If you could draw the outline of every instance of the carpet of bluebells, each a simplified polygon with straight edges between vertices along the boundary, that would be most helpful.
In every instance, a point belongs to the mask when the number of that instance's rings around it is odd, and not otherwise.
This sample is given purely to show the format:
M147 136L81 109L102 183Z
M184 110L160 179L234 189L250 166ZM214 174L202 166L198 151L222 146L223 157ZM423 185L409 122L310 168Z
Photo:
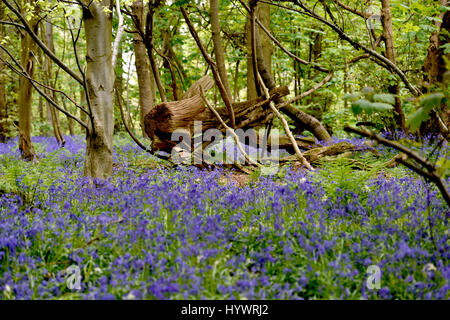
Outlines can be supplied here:
M245 185L234 183L230 169L202 170L186 166L168 167L157 165L157 161L124 138L116 138L113 176L107 181L97 181L94 186L83 176L84 143L81 137L68 137L65 148L60 149L53 138L37 137L33 139L40 160L36 163L26 163L20 160L16 139L0 146L0 299L449 299L450 255L449 210L436 188L405 168L358 170L351 167L344 159L326 164L312 172L286 167L273 176L253 176ZM380 287L371 289L367 286L368 268L371 264L378 266L381 272ZM81 277L80 288L68 289L68 269L73 265L79 268ZM377 161L369 152L361 152L360 158L376 167ZM378 145L383 160L388 160L397 153ZM432 144L419 147L426 154L432 150ZM362 145L362 140L352 139L351 142ZM441 152L449 151L446 145Z

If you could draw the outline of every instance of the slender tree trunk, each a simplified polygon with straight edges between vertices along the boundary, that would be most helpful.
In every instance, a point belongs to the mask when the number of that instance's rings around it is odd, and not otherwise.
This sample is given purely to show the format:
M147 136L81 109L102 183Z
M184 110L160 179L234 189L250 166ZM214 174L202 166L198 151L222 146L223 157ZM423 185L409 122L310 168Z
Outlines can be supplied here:
M0 143L5 142L8 135L7 124L7 107L6 100L5 83L5 79L6 67L0 60ZM4 20L4 7L3 3L0 3L0 20ZM3 24L0 24L0 39L4 38L5 32L5 28ZM3 53L0 49L0 57L4 57Z
M89 7L83 10L83 15L86 39L86 74L87 88L90 99L90 104L93 120L88 122L89 126L86 142L86 151L84 175L94 178L107 178L112 172L113 136L114 124L113 101L114 71L112 67L112 0L91 1ZM104 11L109 8L109 13Z
M447 66L446 62L450 61L450 54L445 52L444 48L442 46L450 42L450 11L440 14L435 24L437 30L431 36L427 56L424 63L423 68L425 72L424 77L425 86L424 91L430 91L434 90L435 86L440 86L442 83L448 87L450 81L444 79L444 74L449 72ZM449 137L448 128L450 128L450 108L448 108L448 101L446 104L441 106L441 113L437 110L430 113L430 119L422 123L420 129L421 136L422 135L439 132L448 140ZM440 0L440 6L450 5L448 0ZM440 116L446 128L444 128L438 118Z
M30 81L24 77L20 77L19 84L19 133L19 149L24 160L34 160L36 157L34 148L31 141L32 102L32 85ZM21 36L21 64L30 76L33 76L35 60L33 52L36 52L36 46L34 42L31 38L28 33L24 32ZM33 9L33 16L30 21L30 25L34 28L36 33L38 32L37 17L37 6L35 0L31 0L26 3L29 3Z
M68 125L69 132L70 136L74 136L75 135L73 121L74 120L69 117L67 117ZM62 102L64 110L68 111L66 104L66 100L64 99L62 99Z
M290 117L295 122L297 126L305 128L310 131L315 135L318 140L330 141L331 137L328 132L321 123L321 122L314 117L300 110L289 104L279 109L284 113ZM262 79L266 87L270 90L274 89L276 86L276 84L273 77L269 71L266 63L262 54L261 42L257 33L256 36L256 44L257 66ZM282 98L274 100L278 104L284 102Z
M140 121L141 130L144 137L147 137L144 126L144 116L152 109L156 93L156 89L154 77L149 62L145 46L141 38L138 34L134 34L133 42L135 53L135 62L137 74L139 90ZM141 25L144 25L144 9L142 0L137 0L132 5L132 10L139 20Z
M163 41L164 53L171 61L175 63L179 73L181 73L180 77L183 82L186 80L187 76L186 70L180 60L178 59L174 49L170 41L172 36L176 33L178 29L178 25L174 25L172 29L173 30L166 29L168 30L161 30Z
M392 18L390 8L390 0L381 0L382 8L382 18L383 36L385 44L386 58L390 60L392 63L396 64L396 60L394 43L394 39L392 23ZM404 131L405 129L405 116L402 109L400 98L398 97L399 91L399 84L397 83L388 87L388 91L395 96L395 103L394 108L396 113L395 118L398 126Z
M251 39L251 24L248 18L246 25L247 61L247 100L252 100L258 98L258 93L256 89L255 82L254 72L253 67L252 48ZM267 63L268 72L271 72L271 61L272 57L273 49L272 41L268 37L260 28L256 26L256 32L259 33L262 44L263 50L262 48L263 53L262 54ZM270 5L263 3L259 3L256 7L256 13L258 18L265 27L270 31Z
M50 112L51 119L51 123L53 128L55 138L60 146L65 146L65 140L61 131L58 111L52 106L48 102L48 109ZM47 18L45 25L45 30L43 30L45 37L45 42L48 48L53 52L55 52L54 48L53 37L53 30L51 22L51 18ZM47 55L45 58L45 72L44 72L47 85L52 86L51 80L53 79L52 66L52 61ZM46 94L52 97L57 102L57 97L54 91L46 90Z
M237 60L235 66L234 83L234 89L233 100L234 102L238 102L240 100L239 93L239 87L238 83L239 79L239 70L240 60Z
M121 101L123 101L123 74L124 72L123 67L122 46L119 45L119 49L117 57L117 61L115 71L116 78L115 79L115 85L118 91ZM115 116L114 127L114 131L117 132L121 131L122 125L120 116L116 117ZM115 103L115 109L117 112L115 111L115 114L120 114L119 107L117 101Z
M212 38L214 46L214 53L219 74L223 84L225 88L226 93L231 101L232 98L231 88L228 79L227 70L225 64L225 58L220 31L220 27L219 10L218 0L210 0L210 14L212 34Z

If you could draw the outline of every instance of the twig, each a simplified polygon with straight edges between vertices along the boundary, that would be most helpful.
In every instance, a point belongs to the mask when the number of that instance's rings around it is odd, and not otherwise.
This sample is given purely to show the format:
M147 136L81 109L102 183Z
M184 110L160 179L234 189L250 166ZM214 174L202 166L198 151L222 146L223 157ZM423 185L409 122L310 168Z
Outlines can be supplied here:
M282 45L271 33L261 22L257 17L255 17L255 21L258 25L275 44L290 57L292 58L298 62L305 65L311 65L311 67L317 70L324 72L330 72L329 70L323 67L314 64L300 58L291 52ZM238 0L241 4L249 13L251 12L247 5L242 0Z
M236 144L237 144L238 148L244 156L247 161L252 164L255 165L260 168L262 167L259 163L250 158L243 148L239 140L239 138L236 134L233 129L228 126L223 120L219 114L211 105L207 99L204 92L202 87L200 85L200 93L203 100L208 108L213 112L216 117L220 122L224 128L230 132L235 140Z
M273 101L270 101L269 105L271 109L277 116L281 121L288 136L292 144L295 151L297 157L303 165L309 169L310 170L314 170L314 169L310 164L304 157L300 151L299 149L296 141L292 134L292 133L286 120L282 114L277 110ZM269 98L269 92L262 79L260 73L259 75L259 71L257 74L260 85L263 90L266 97L267 98Z
M327 20L323 17L315 13L314 11L303 4L302 1L296 0L291 1L300 7L312 17L317 20L323 23L332 29L338 34L340 38L346 41L352 45L356 49L360 49L364 51L385 64L389 67L388 70L391 70L396 73L408 88L415 96L419 96L422 93L414 86L413 86L409 80L400 68L394 63L382 55L375 51L361 44L357 41L353 39L349 36L339 27Z
M82 79L68 66L59 59L56 56L42 41L39 37L33 30L21 13L10 4L9 1L4 0L3 2L18 18L27 32L36 43L51 59L74 79L81 84L83 83Z
M70 113L60 106L52 99L41 90L36 83L45 87L46 87L35 80L31 77L21 65L4 46L0 44L0 48L8 54L8 55L21 70L19 70L12 65L7 61L1 58L0 59L2 61L14 72L19 75L29 80L32 85L40 95L46 99L50 104L68 117L71 118L87 129L88 128L86 124L75 116Z
M333 71L331 71L322 81L315 86L309 90L279 105L276 107L279 109L290 104L292 104L297 101L300 100L313 93L320 88L325 84L330 81L333 75Z
M123 107L120 95L118 90L117 89L117 84L116 86L115 84L114 89L119 107L122 121L127 132L137 145L143 150L152 155L156 157L164 160L168 160L170 158L167 156L160 155L156 153L155 153L140 142L139 140L130 129L126 121L123 109Z

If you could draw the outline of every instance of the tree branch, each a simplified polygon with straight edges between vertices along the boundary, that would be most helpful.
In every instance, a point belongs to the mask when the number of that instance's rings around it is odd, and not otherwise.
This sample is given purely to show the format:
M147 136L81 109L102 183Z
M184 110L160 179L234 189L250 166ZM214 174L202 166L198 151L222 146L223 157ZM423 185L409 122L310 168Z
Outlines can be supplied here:
M62 69L78 82L83 85L83 82L79 75L78 75L68 66L58 58L56 56L42 41L35 33L21 13L10 4L8 0L3 0L3 2L18 18L21 22L24 28L40 48Z
M450 207L450 196L448 191L443 180L436 171L436 167L426 159L422 157L413 151L406 147L402 145L392 141L386 139L381 137L370 131L365 129L358 129L347 126L345 126L343 131L354 133L369 138L382 144L386 146L391 147L400 151L404 153L404 155L396 160L397 162L401 163L415 172L436 184L446 202ZM427 172L407 161L408 157L412 159L427 170Z
M197 44L203 56L208 64L211 68L216 83L218 87L223 100L228 111L231 122L231 127L235 129L235 118L233 109L232 104L224 86L222 82L218 71L217 66L210 56L207 52L200 39L184 7L181 8L182 13L189 28L190 32Z

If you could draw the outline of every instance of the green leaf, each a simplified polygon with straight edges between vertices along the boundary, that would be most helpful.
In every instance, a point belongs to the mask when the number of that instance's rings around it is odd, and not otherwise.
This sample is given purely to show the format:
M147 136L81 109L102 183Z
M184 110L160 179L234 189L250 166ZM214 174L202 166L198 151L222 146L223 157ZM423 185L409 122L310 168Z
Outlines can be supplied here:
M345 96L341 97L345 100L356 100L359 96L359 94L353 93L348 93L346 94L343 95Z
M406 123L409 128L414 132L419 128L422 122L430 118L429 117L428 112L425 111L424 108L419 108L419 109L415 111L412 115L409 116Z
M356 115L360 113L370 107L370 102L364 99L360 99L352 103L352 112Z
M395 102L395 96L391 94L375 94L374 97L373 97L376 102L380 102L387 103L393 105Z
M369 109L373 112L383 112L388 111L393 109L393 106L389 104L385 103L377 102L373 102L375 103L371 103Z
M424 111L428 114L431 110L433 108L439 106L441 102L444 97L444 93L436 92L438 93L433 93L423 96L420 102L420 106L424 108Z

